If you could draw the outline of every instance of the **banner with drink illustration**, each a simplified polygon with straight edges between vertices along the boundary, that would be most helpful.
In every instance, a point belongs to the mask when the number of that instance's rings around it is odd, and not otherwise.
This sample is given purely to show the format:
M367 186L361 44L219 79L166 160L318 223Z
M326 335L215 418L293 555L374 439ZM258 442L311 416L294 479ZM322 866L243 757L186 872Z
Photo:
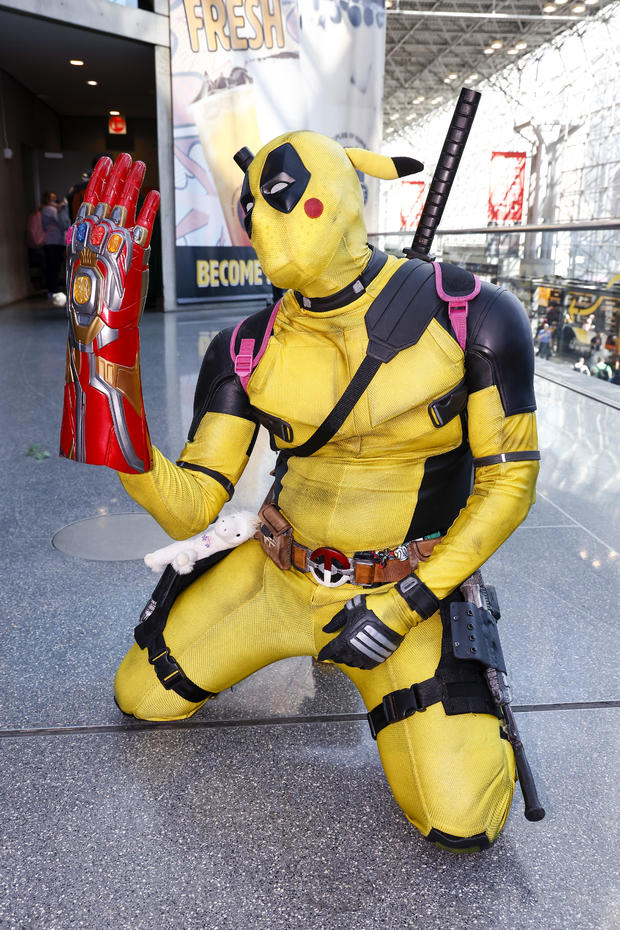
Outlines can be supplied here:
M310 129L329 135L345 145L379 150L381 138L385 27L384 0L194 0L171 0L170 11L175 189L177 299L182 304L269 294L272 288L264 276L243 227L239 196L243 175L232 156L245 145L255 154L264 143L287 130ZM378 193L375 180L360 175L366 203L368 229L376 228Z

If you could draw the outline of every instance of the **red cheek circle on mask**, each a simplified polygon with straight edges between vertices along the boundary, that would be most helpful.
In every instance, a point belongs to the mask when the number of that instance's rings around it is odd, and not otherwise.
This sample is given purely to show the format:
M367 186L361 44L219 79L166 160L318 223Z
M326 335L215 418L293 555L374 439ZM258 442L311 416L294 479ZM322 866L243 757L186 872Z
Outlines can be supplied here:
M316 218L320 217L324 209L323 203L318 198L311 198L304 203L304 210L308 217L312 218Z

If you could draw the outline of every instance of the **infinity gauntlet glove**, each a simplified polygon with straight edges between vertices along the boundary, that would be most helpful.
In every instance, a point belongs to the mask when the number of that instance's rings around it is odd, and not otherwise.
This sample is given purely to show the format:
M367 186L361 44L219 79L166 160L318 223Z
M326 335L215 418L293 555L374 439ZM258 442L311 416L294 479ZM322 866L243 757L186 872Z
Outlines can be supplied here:
M144 162L133 162L128 154L121 154L112 168L111 158L101 158L95 167L75 222L67 249L67 308L69 323L65 392L61 432L60 453L67 458L90 464L102 464L126 473L142 473L152 468L152 452L144 408L140 375L138 326L143 310L148 284L149 244L160 198L157 191L150 191L134 226L136 205L145 170Z

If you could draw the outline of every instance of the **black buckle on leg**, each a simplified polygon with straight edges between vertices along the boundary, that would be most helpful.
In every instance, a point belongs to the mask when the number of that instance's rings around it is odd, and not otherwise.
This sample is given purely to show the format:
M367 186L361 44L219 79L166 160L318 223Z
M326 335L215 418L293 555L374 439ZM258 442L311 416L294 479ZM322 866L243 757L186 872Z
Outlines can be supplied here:
M410 688L394 691L384 696L382 703L370 711L367 715L372 737L376 740L378 733L387 726L413 715L414 713L424 711L428 705L421 695L419 689L419 684L415 683Z
M164 650L154 657L149 656L149 661L153 666L159 680L165 689L169 690L173 689L176 682L181 676L181 671L175 660L171 655L168 646Z
M170 652L162 638L159 648L149 648L149 661L153 666L160 682L166 690L173 690L186 700L196 703L203 701L210 697L214 697L216 693L201 688L188 679Z

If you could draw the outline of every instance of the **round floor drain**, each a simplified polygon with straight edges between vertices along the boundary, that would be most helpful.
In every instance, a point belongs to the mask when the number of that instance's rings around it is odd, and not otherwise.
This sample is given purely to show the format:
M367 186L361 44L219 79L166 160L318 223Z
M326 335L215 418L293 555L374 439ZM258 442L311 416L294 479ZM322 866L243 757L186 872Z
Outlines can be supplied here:
M125 561L142 559L146 553L170 544L172 541L150 515L141 513L121 513L97 516L72 523L59 530L52 538L53 547L69 555L88 560L103 561Z

